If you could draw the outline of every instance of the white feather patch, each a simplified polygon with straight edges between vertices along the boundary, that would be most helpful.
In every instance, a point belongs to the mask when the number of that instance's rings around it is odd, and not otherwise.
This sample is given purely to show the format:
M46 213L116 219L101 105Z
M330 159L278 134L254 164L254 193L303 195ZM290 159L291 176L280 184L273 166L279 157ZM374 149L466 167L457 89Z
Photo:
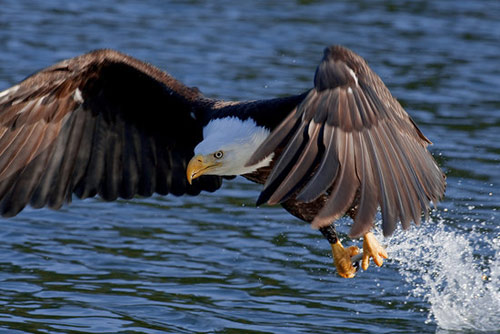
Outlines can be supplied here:
M82 93L78 87L74 92L73 94L73 98L76 102L81 103L85 102L84 101L82 95Z
M358 79L355 73L350 67L346 66L347 67L349 72L354 79L356 83L356 86L358 86Z
M8 89L1 92L0 93L0 99L4 97L14 93L19 89L19 85L16 85Z
M23 114L23 113L34 109L40 106L42 99L43 98L37 98L39 99L29 101L26 105L21 108L16 114L18 115Z

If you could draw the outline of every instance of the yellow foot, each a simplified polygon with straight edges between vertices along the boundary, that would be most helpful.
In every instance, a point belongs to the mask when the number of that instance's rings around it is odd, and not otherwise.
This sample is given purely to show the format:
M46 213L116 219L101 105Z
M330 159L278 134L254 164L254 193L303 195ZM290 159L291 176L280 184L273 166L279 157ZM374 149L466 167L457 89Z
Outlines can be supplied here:
M369 258L373 258L374 263L378 266L381 266L383 263L383 258L387 259L388 255L383 246L382 247L375 237L370 231L364 235L363 247L362 266L363 270L367 270L369 263Z
M357 246L351 246L346 249L345 250L341 243L337 240L336 244L331 244L332 251L333 255L334 263L337 269L337 273L341 276L345 278L352 278L355 276L356 270L352 263L351 257L359 253L359 250Z

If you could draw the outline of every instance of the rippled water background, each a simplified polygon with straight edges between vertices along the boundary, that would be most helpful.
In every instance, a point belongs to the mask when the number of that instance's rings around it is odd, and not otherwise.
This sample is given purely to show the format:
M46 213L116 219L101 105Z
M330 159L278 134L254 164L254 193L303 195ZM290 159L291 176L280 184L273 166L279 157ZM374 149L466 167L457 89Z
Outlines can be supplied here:
M207 96L228 99L258 99L298 93L311 87L314 71L325 46L333 43L346 45L365 57L433 142L432 151L448 176L447 196L426 224L386 240L391 258L381 269L372 267L351 281L335 275L328 244L319 234L278 207L253 207L260 188L241 179L226 183L220 191L195 198L158 197L108 203L96 199L77 201L59 211L27 209L15 219L0 219L0 333L413 333L500 332L500 323L500 37L500 3L496 1L300 1L211 1L32 1L2 0L0 7L0 90L5 89L32 73L59 60L97 48L115 48L159 66L187 84L199 87ZM349 221L344 220L339 230L347 232Z

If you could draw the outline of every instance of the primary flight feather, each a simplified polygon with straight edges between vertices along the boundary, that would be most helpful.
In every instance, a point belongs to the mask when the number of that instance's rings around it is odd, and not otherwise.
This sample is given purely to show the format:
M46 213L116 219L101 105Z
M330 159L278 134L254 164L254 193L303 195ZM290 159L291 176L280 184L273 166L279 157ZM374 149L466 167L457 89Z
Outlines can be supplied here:
M320 229L331 244L337 271L344 277L355 276L350 257L357 253L355 248L344 249L338 240L333 222L347 213L354 221L349 234L353 237L365 236L364 268L371 256L378 265L387 255L370 234L377 209L381 209L383 233L390 236L400 221L405 229L414 221L417 225L429 209L429 202L436 202L444 195L445 177L426 148L430 143L380 79L360 56L342 46L333 46L326 49L315 75L313 88L301 94L269 100L234 102L206 98L197 89L187 87L156 67L113 50L99 50L60 62L29 77L20 83L0 93L0 211L3 216L14 216L26 206L59 208L76 194L80 199L97 195L106 200L154 194L196 195L203 191L214 191L220 187L222 178L240 175L265 185L257 203L281 204L290 213Z

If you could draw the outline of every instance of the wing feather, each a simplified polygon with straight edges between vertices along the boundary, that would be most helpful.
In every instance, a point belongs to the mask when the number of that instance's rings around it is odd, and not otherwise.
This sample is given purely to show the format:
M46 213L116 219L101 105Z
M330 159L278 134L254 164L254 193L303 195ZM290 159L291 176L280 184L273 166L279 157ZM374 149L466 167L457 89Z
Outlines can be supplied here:
M367 134L365 133L358 132L353 134L355 153L355 161L357 162L356 171L361 184L359 204L351 230L351 233L357 235L361 235L369 231L373 225L373 218L377 211L379 201L373 200L375 198L379 198L377 183L377 177L374 172L375 171L373 158L368 151L366 138L362 137Z
M202 138L202 123L191 116L192 111L203 116L205 105L197 101L202 97L198 92L183 85L167 74L150 65L112 50L99 50L72 59L66 60L40 71L14 87L0 93L0 211L5 216L15 215L29 203L36 208L46 206L57 208L70 201L72 193L83 198L99 194L104 200L113 200L119 197L130 198L137 194L147 196L154 193L197 194L202 190L215 191L221 184L221 178L216 176L205 176L196 180L190 186L185 180L185 166L193 154L194 147Z
M250 166L256 164L268 156L275 151L277 147L281 145L290 134L296 132L297 127L300 123L299 121L300 113L294 109L280 124L275 130L273 136L268 136L261 145L260 145L246 164L246 166Z
M296 188L296 187L300 185L297 181L302 180L304 176L310 169L314 162L314 158L318 153L318 137L323 124L318 124L312 121L309 125L309 129L308 140L297 161L290 170L288 174L281 183L274 193L269 199L268 202L272 203L276 203L281 200L282 201L286 200Z
M139 179L138 176L140 173L138 163L137 149L139 136L136 129L128 124L125 124L121 133L121 140L123 143L123 170L122 179L120 185L119 196L126 199L132 198L138 192L138 183Z
M335 128L328 125L325 125L323 137L323 141L325 148L325 150L318 168L311 179L297 196L297 200L304 202L310 202L317 199L321 195L326 192L328 188L330 188L337 175L339 167L338 154L338 149L335 143L337 142L336 137L337 134Z
M283 178L287 175L291 165L297 157L297 154L299 154L304 142L305 131L306 123L302 123L295 133L294 137L290 141L287 145L283 153L280 157L267 179L264 187L267 188L272 189L272 193L263 191L257 201L258 205L261 203L267 202L270 204L276 204L277 202L272 202L268 200L272 194L276 189L275 187L279 186L282 182Z
M409 227L412 220L418 225L423 211L427 216L430 201L437 202L444 194L445 178L425 146L430 142L422 133L375 73L371 70L363 59L346 48L336 46L325 49L325 55L316 72L315 87L281 125L277 127L257 150L251 161L258 161L272 152L279 152L280 147L285 147L272 169L260 199L270 204L292 200L317 205L317 198L326 194L326 200L313 218L304 215L316 228L328 225L349 211L355 220L349 235L358 236L371 230L376 211L380 207L383 221L382 225L385 236L391 234L400 220L404 229ZM312 129L313 136L304 135L304 129ZM322 139L318 141L318 133L322 133Z
M339 172L327 201L323 207L313 220L312 227L317 228L330 225L332 221L337 219L344 215L351 205L359 185L359 181L355 172L354 149L352 133L341 131L337 138L339 151Z

